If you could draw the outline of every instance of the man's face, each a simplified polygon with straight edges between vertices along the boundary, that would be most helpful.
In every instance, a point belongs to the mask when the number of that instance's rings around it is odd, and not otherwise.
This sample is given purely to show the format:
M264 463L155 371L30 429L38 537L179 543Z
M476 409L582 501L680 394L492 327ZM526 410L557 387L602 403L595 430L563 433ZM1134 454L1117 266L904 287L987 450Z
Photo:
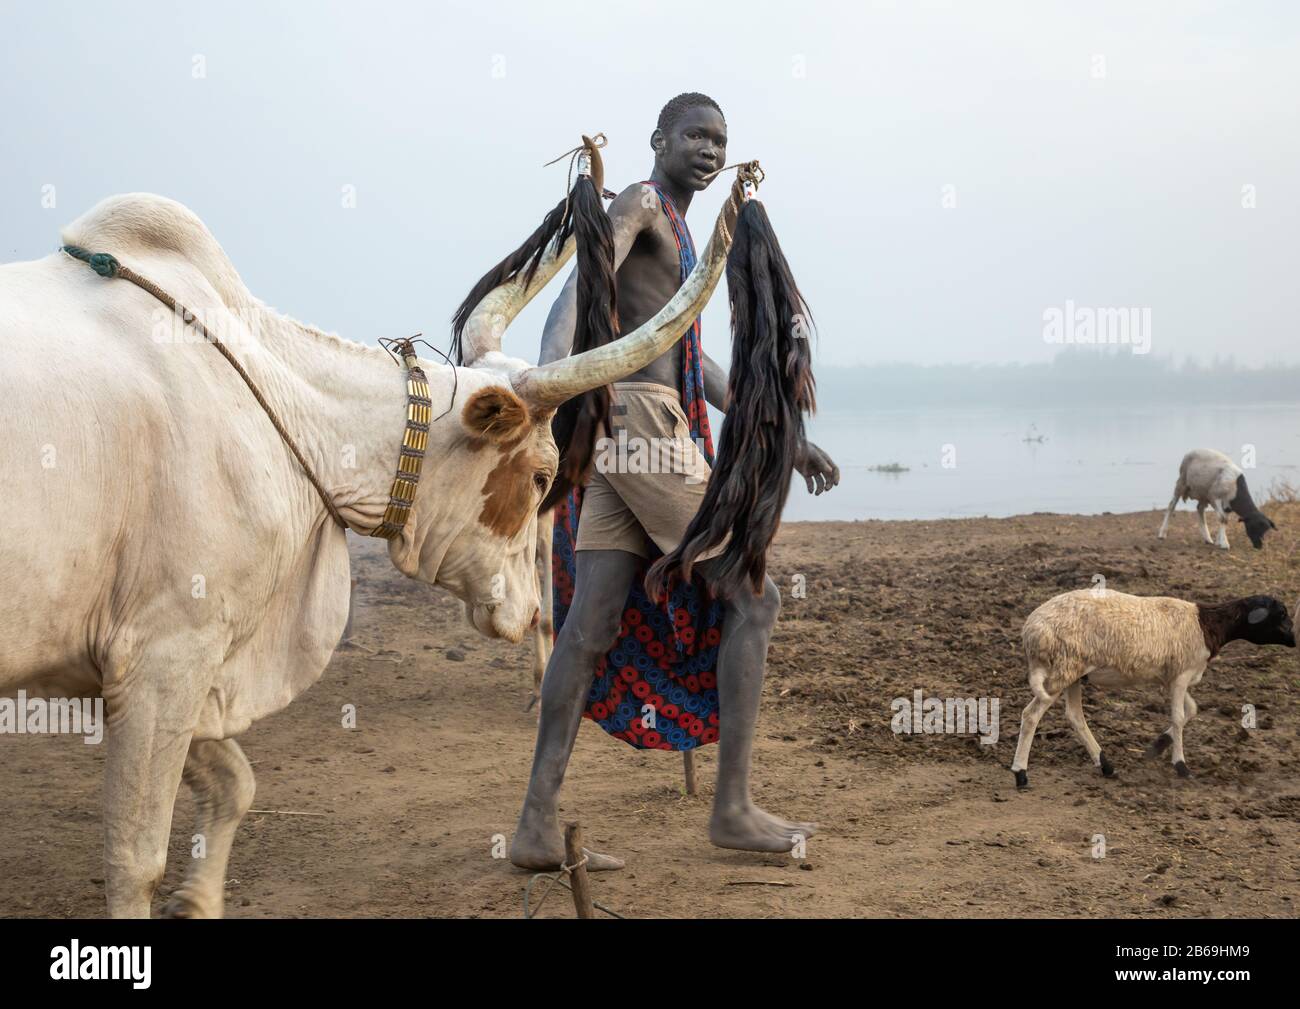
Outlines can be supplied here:
M725 121L719 112L710 106L700 105L686 111L665 131L656 130L653 139L660 167L669 178L686 188L703 191L713 179L707 177L725 165L727 138Z

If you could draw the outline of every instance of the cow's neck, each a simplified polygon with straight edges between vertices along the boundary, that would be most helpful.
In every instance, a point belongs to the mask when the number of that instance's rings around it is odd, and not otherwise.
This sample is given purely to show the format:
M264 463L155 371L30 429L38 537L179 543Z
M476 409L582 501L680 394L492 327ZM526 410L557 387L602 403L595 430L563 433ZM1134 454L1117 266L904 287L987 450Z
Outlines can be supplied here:
M266 391L351 530L364 534L382 523L400 454L406 416L406 369L381 348L362 346L279 316L262 322L263 343L281 367L275 368L279 389ZM414 570L420 549L414 510L402 536L390 542L390 555L400 570ZM435 418L446 409L452 393L450 368L427 368ZM423 467L422 482L433 478L442 455L438 442L448 418L433 425ZM302 483L310 497L306 504L322 517L325 509L304 477Z

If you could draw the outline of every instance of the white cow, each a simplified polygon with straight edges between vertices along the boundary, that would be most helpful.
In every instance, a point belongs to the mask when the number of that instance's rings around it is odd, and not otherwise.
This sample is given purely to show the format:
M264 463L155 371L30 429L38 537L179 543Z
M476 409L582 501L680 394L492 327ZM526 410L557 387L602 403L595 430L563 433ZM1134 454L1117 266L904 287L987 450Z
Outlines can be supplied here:
M108 713L105 801L107 910L114 916L146 916L164 868L174 800L182 774L194 792L208 857L194 860L167 910L183 917L221 914L224 871L236 828L253 799L254 775L233 736L287 704L321 675L340 637L348 613L349 563L345 538L265 415L227 361L133 283L102 277L61 251L42 260L0 266L0 522L0 691L59 697L103 695ZM388 552L399 571L453 591L480 632L519 642L536 618L538 603L533 553L535 513L557 467L550 423L555 406L578 392L625 377L665 352L704 305L725 264L726 245L715 239L675 298L635 333L589 353L537 368L499 353L501 331L572 253L573 241L548 252L530 285L513 280L486 296L466 330L473 366L455 369L426 363L435 421L411 518ZM112 255L168 292L229 345L272 403L352 530L367 533L385 511L405 424L405 373L385 351L346 341L280 315L250 295L218 243L194 214L173 201L145 194L108 198L64 231L64 242Z
M1242 471L1227 455L1212 449L1194 449L1184 456L1171 500L1158 533L1158 539L1165 539L1169 521L1181 500L1196 499L1201 533L1206 543L1225 549L1229 548L1226 531L1228 513L1235 513L1246 527L1247 534L1256 549L1262 548L1264 535L1277 526L1258 509L1252 498ZM1209 505L1213 507L1218 517L1217 535L1212 540L1206 520L1206 509Z

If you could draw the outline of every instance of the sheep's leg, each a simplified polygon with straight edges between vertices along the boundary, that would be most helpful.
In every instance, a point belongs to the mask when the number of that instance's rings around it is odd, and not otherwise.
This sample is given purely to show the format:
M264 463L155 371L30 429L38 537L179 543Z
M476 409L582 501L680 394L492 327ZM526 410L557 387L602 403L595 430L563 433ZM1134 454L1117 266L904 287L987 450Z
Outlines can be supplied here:
M1227 514L1222 501L1215 500L1213 503L1215 511L1218 517L1219 523L1215 542L1217 546L1224 549L1228 549L1229 545L1226 533L1227 524L1228 524Z
M1165 539L1169 523L1173 515L1180 500L1180 495L1176 489L1174 495L1170 502L1164 517L1162 524L1158 533L1158 539Z
M1026 769L1029 752L1040 719L1055 700L1055 695L1050 694L1045 688L1046 668L1036 667L1029 673L1029 685L1033 694L1032 699L1023 711L1020 732L1016 751L1011 769L1015 775L1017 788L1024 788L1028 785Z
M1092 761L1106 777L1114 776L1114 768L1102 753L1101 748L1087 725L1082 704L1082 681L1074 681L1065 692L1067 717L1076 734L1082 742Z
M1207 523L1206 511L1207 503L1198 501L1197 508L1201 533L1203 540L1208 544L1213 545L1213 541L1210 534Z
M1168 733L1172 747L1171 757L1174 768L1180 777L1190 777L1190 772L1185 762L1183 742L1183 729L1190 716L1197 709L1194 700L1189 703L1188 686L1192 676L1184 675L1175 680L1171 690L1171 725Z
M1147 751L1147 756L1158 756L1168 749L1172 742L1172 726L1171 729L1157 736ZM1196 715L1198 711L1197 704L1188 692L1185 692L1183 705L1184 713L1184 724Z
M1184 690L1184 726L1192 720L1198 713L1198 706L1189 691ZM1182 766L1185 772L1184 776L1189 776L1190 772L1186 770L1186 765L1184 762ZM1183 770L1178 773L1183 774Z

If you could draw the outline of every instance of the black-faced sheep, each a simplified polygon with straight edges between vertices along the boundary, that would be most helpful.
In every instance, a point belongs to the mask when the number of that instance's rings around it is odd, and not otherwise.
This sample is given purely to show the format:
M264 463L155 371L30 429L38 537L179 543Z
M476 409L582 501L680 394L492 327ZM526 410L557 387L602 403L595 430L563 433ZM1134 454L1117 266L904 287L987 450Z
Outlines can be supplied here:
M1187 453L1182 460L1174 492L1157 537L1164 540L1170 519L1181 500L1196 499L1202 537L1206 542L1227 549L1229 545L1226 534L1227 513L1235 513L1245 525L1247 534L1255 548L1262 548L1264 534L1277 526L1257 508L1251 496L1242 470L1225 454L1212 449L1196 449ZM1213 540L1210 535L1205 514L1206 506L1213 506L1219 519L1217 535Z
M1183 727L1198 711L1188 689L1199 682L1208 664L1228 641L1241 639L1260 645L1297 646L1293 622L1282 603L1270 596L1251 596L1216 605L1203 605L1168 597L1141 597L1095 588L1062 593L1037 608L1026 620L1021 636L1033 698L1023 711L1019 739L1012 767L1018 788L1027 787L1026 761L1039 720L1059 695L1066 693L1066 715L1095 765L1108 777L1115 772L1086 724L1082 706L1082 683L1104 687L1157 685L1169 694L1172 725L1154 741L1151 752L1160 753L1172 744L1172 763L1181 777L1189 776L1183 749Z

